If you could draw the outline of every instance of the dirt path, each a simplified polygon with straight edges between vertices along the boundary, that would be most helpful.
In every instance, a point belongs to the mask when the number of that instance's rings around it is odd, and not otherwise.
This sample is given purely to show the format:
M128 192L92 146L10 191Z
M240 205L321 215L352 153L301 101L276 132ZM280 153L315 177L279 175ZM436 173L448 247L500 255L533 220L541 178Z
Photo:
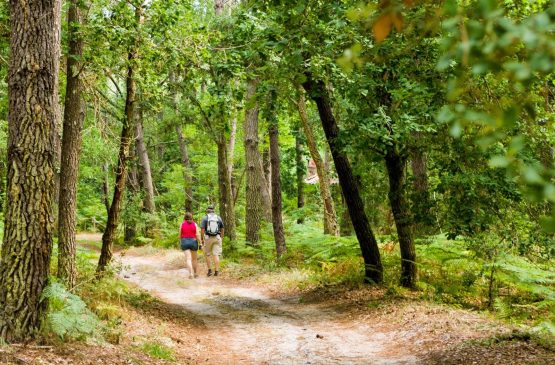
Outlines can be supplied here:
M182 253L176 250L158 251L144 248L127 251L120 258L124 268L122 275L125 279L149 291L167 303L179 306L198 317L202 324L192 336L205 350L200 359L207 364L374 364L490 364L494 365L523 364L535 365L555 363L555 354L526 341L505 341L497 338L511 338L512 329L483 315L412 299L387 300L379 289L372 288L344 292L338 297L323 290L304 296L275 297L267 288L252 284L235 282L224 275L216 278L203 276L190 280L184 265ZM485 343L474 341L486 339Z
M188 273L180 263L182 254L176 250L154 255L141 256L129 252L121 258L125 268L122 274L126 279L153 293L167 303L182 305L186 310L196 313L203 319L207 333L211 334L214 348L228 350L217 355L224 364L238 363L245 364L369 364L370 358L372 364L414 364L417 357L400 351L390 352L391 337L387 334L370 330L366 324L353 321L339 311L316 304L300 304L293 298L286 300L272 299L262 288L231 285L225 277L200 277L193 280L187 279Z

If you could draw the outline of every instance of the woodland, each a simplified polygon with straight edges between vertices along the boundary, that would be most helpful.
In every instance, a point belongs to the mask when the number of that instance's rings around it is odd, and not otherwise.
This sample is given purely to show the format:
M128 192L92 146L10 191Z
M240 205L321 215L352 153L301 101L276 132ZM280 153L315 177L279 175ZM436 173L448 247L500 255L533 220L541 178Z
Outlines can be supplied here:
M287 295L304 300L347 305L338 312L351 312L361 304L372 322L372 311L413 305L421 315L435 306L485 316L509 332L482 337L480 364L541 364L555 355L555 2L546 0L382 0L378 1L274 0L11 0L0 3L0 230L3 234L0 263L0 363L63 363L47 356L104 344L132 348L138 360L107 358L106 363L218 363L300 363L245 357L231 343L223 362L204 353L182 357L165 342L149 340L124 346L133 316L139 312L173 325L170 316L188 323L183 333L202 333L191 314L151 287L143 264L184 266L177 252L179 226L188 211L198 223L212 204L225 224L221 281L230 285L245 283L282 299ZM373 363L355 359L307 356L317 363ZM525 342L522 362L510 351L494 346ZM387 363L434 363L430 357L417 356ZM506 355L501 362L489 362L488 348ZM189 283L181 281L173 288L188 296ZM436 363L466 363L463 358ZM202 286L218 285L203 277ZM72 357L70 363L89 363Z

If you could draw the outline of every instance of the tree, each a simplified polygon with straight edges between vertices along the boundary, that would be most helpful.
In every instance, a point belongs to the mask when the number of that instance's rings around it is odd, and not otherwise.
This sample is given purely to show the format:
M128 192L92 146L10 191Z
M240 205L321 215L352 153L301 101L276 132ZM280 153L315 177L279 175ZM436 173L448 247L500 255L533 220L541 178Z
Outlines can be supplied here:
M355 179L348 159L338 143L339 131L331 106L325 85L322 80L314 80L312 75L308 70L305 74L306 79L303 85L304 88L317 105L320 117L332 155L336 168L343 193L346 198L355 232L357 236L364 260L365 266L365 282L380 283L383 281L383 270L378 246L364 209L364 205L359 192L359 188Z
M82 78L83 68L83 54L84 42L79 28L84 22L80 3L76 0L71 0L68 11L68 33L69 43L67 59L66 84L61 159L60 188L58 222L58 276L70 289L75 285L77 273L75 261L76 249L77 184L82 140L81 136L85 114L85 105L83 97L84 85Z
M8 80L9 98L8 121L9 125L8 146L7 197L4 224L4 235L0 265L0 338L9 342L26 340L37 334L47 303L40 298L47 283L49 274L54 216L53 205L55 189L54 185L55 167L55 135L60 117L58 103L58 81L60 46L60 0L42 2L10 1L11 49Z
M127 164L130 154L130 148L133 141L133 132L135 131L137 98L137 91L136 80L138 52L138 39L135 39L134 43L130 48L128 54L128 59L126 83L125 115L121 133L115 184L113 196L108 215L107 223L102 238L102 247L97 269L97 272L102 273L110 263L113 255L112 250L113 244L116 234L116 230L118 226L125 189L127 176ZM138 29L143 19L143 7L138 5L135 9L135 25Z
M324 233L339 236L339 228L337 222L337 217L333 200L331 193L329 176L323 160L317 148L316 140L309 122L304 95L304 91L300 87L298 88L299 94L298 101L296 102L300 117L301 122L312 159L315 163L320 185L320 193L324 206Z

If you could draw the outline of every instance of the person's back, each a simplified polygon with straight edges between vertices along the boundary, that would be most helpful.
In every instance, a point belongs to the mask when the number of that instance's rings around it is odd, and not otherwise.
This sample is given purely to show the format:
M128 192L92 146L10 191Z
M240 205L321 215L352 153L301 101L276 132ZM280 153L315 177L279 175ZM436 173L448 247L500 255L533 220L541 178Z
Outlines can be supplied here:
M212 205L207 208L207 215L201 220L201 238L206 247L205 246L204 252L206 259L208 270L208 276L212 275L211 262L213 258L214 266L214 275L217 276L219 271L219 257L222 252L222 238L224 231L224 225L222 219L215 213Z

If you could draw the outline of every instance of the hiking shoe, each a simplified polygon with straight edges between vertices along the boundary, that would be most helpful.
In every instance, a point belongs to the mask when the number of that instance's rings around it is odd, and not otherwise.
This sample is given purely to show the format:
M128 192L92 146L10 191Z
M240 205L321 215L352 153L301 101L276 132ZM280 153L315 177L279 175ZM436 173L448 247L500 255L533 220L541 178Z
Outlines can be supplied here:
M195 273L194 276L194 278L198 278L199 275Z
M210 276L212 276L212 271L210 268L207 273L208 278Z
M218 273L220 272L216 271L214 272L214 276L218 276Z
M195 277L193 275L189 275L189 279L193 279Z

